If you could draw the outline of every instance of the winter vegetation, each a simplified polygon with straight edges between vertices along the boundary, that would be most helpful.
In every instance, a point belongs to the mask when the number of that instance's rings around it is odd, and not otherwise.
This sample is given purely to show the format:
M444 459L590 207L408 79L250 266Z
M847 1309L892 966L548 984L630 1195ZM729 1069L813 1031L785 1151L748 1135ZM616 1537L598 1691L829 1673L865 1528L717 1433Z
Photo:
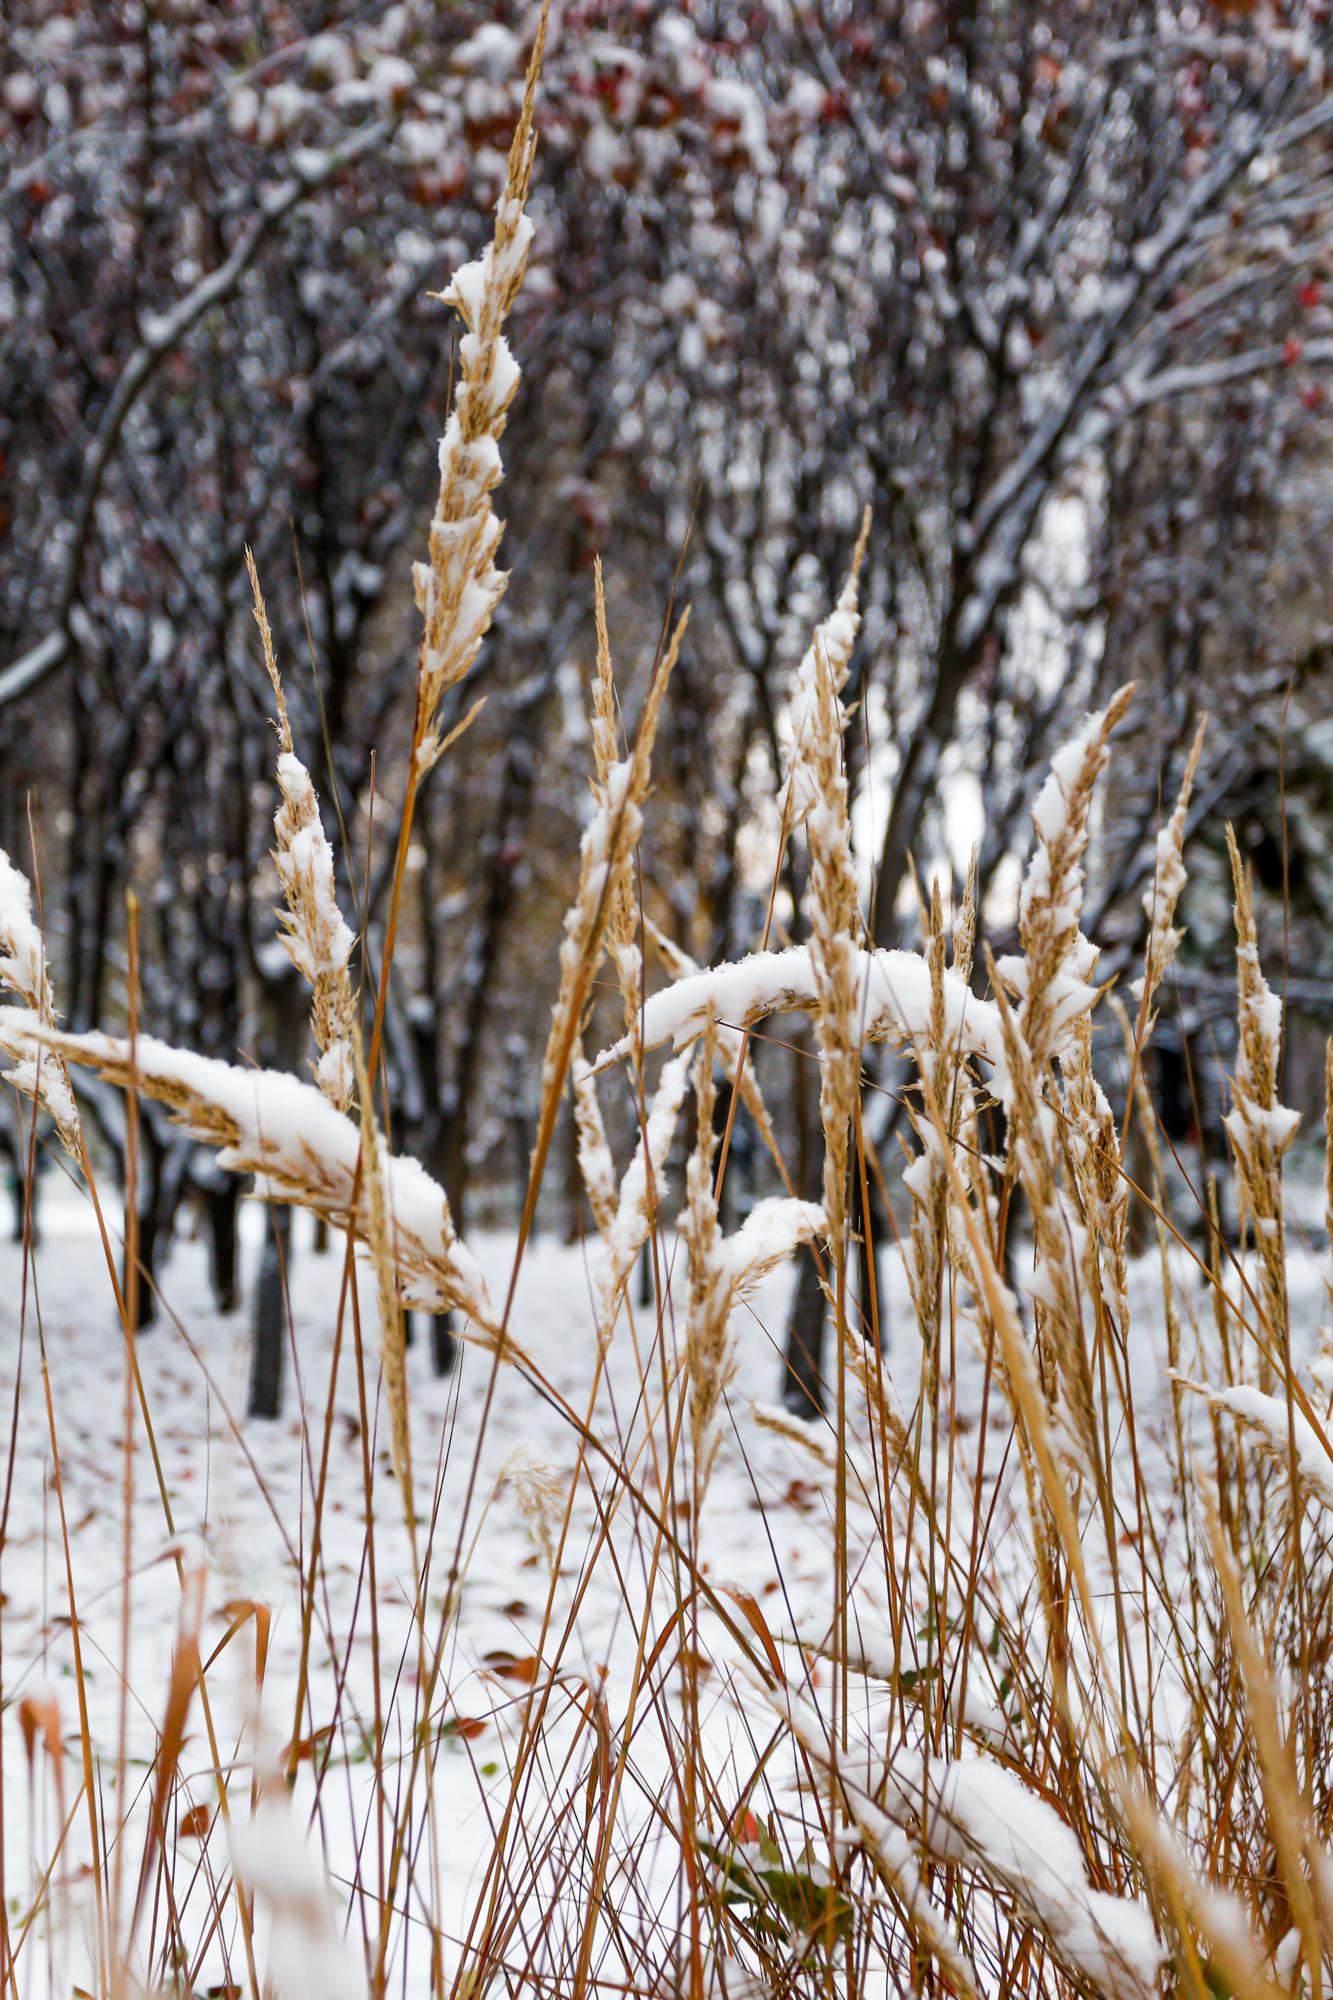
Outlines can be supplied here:
M378 2000L385 1996L1031 1996L1317 1998L1333 1988L1333 1031L1330 1015L1329 432L1333 20L1316 0L1206 7L628 4L15 7L0 92L0 1030L14 1231L0 1250L0 1994Z

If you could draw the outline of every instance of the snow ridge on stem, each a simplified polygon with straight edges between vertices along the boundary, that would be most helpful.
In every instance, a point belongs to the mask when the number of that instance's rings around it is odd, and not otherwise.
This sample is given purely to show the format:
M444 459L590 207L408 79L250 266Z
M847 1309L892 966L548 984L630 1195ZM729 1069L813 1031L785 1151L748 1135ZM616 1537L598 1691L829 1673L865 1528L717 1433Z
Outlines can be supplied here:
M44 1027L34 1031L45 1045L124 1088L130 1081L144 1095L164 1103L196 1138L219 1149L219 1163L230 1172L255 1174L263 1197L295 1203L366 1239L372 1224L365 1172L358 1172L364 1137L351 1119L335 1109L315 1087L283 1073L231 1065L140 1036L131 1043L99 1032L72 1034ZM445 1193L413 1158L384 1156L382 1168L389 1237L405 1304L432 1311L454 1308L472 1324L461 1331L488 1344L496 1337L497 1315L478 1264L456 1234ZM0 1010L0 1038L15 1025L15 1010Z
M763 951L687 976L647 1000L643 1012L644 1046L649 1049L670 1041L680 1048L703 1033L710 1008L719 1020L719 1037L733 1035L777 1012L815 1010L820 1000L809 947L800 945L779 952ZM860 984L859 1008L863 1042L925 1039L931 1026L931 977L925 957L906 950L854 948L851 961ZM978 1056L1003 1071L1004 1039L996 1004L977 997L959 973L944 971L943 990L948 1044L962 1054ZM1076 1019L1094 1005L1097 990L1069 973L1056 975L1049 989L1058 1043ZM593 1068L604 1069L630 1052L629 1037L623 1037L599 1055Z

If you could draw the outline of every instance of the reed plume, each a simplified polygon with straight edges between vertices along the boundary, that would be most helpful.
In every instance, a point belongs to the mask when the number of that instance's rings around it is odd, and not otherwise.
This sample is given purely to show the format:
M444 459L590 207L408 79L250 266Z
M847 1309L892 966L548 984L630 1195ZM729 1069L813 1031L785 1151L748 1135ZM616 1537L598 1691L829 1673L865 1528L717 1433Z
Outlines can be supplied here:
M550 0L545 0L529 65L521 112L510 146L505 185L498 202L493 237L482 257L459 268L439 299L457 309L466 329L458 348L458 374L452 408L439 448L439 492L429 536L428 559L413 566L414 589L423 624L418 679L415 764L418 778L431 768L446 747L440 719L442 699L470 673L509 579L494 563L504 527L493 511L491 496L503 477L499 447L521 372L502 330L521 288L534 228L525 208L536 152L534 118L537 84L545 46Z
M342 917L337 898L333 850L324 831L315 790L306 767L295 754L285 698L253 554L247 546L245 556L266 668L274 691L280 749L276 769L283 802L274 819L277 844L274 858L284 895L282 944L293 965L312 988L312 1028L320 1054L313 1070L318 1087L339 1112L352 1105L355 1083L353 1042L356 1014L349 969L355 938Z
M64 1059L27 1031L29 1027L54 1027L57 1020L43 937L32 915L31 889L27 880L0 849L0 990L7 988L21 998L25 1009L0 1009L0 1047L14 1064L3 1075L51 1116L66 1152L77 1162L83 1149L80 1120Z

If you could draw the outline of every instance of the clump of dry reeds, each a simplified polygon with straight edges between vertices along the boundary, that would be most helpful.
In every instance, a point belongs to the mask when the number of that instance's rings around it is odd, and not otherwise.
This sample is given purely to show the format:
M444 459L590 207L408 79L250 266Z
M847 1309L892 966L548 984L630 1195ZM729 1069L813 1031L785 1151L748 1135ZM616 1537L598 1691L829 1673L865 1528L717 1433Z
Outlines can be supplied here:
M508 1293L499 1305L434 1180L389 1147L381 1061L388 976L416 788L451 740L447 699L470 674L504 585L492 498L518 369L502 332L524 273L543 13L491 246L445 293L465 322L427 559L415 572L423 630L393 898L364 1058L330 843L292 737L254 567L255 611L279 709L277 854L288 954L312 987L318 1087L173 1051L147 1036L61 1033L26 880L0 856L0 977L23 1004L0 1013L0 1043L86 1168L65 1059L168 1107L232 1171L344 1228L375 1264L380 1377L367 1376L356 1288L344 1286L321 1435L303 1435L314 1519L293 1549L303 1656L285 1775L318 1820L343 1775L357 1816L345 1913L267 1759L229 1756L206 1707L210 1676L254 1628L244 1691L256 1713L268 1670L268 1607L239 1598L214 1656L202 1660L195 1600L157 1747L143 1875L167 1911L151 1965L99 1902L96 1990L191 1993L219 1935L227 1990L477 1996L492 1991L817 1995L1293 1996L1329 1991L1333 1713L1327 1686L1333 1364L1295 1355L1282 1168L1297 1122L1279 1099L1282 1005L1264 977L1252 887L1232 839L1240 1042L1228 1129L1246 1240L1233 1256L1210 1209L1202 1258L1179 1244L1143 1059L1177 952L1197 736L1155 854L1137 1024L1126 1018L1122 1101L1098 1036L1097 946L1080 929L1095 796L1130 689L1076 727L1038 798L1014 955L980 973L975 870L950 933L938 883L923 896L924 950L871 951L861 919L843 743L865 526L842 594L795 673L781 739L780 839L806 842L805 942L701 968L642 909L638 874L654 743L686 623L669 615L635 731L622 737L600 563L594 593L593 798L554 979L537 1140ZM525 1442L483 1471L495 1373L478 1412L456 1518L444 1482L459 1433L414 1438L404 1307L446 1309L568 1429L572 1471ZM587 1399L576 1402L515 1335L517 1280L553 1135L570 1097L595 1244L587 1273ZM830 1423L738 1409L731 1394L767 1307L761 1285L797 1253L813 1257L835 1320L836 1409ZM332 1629L324 1515L345 1313L352 1323L370 1668L358 1694L356 1633ZM797 1199L752 1031L793 1009L812 1015L820 1095L820 1203ZM539 1602L505 1605L531 1636L472 1661L459 1640L495 1495L507 1490L534 1538ZM194 1938L168 1821L188 1801L184 1717L197 1688L208 1744L198 1754L230 1847L197 1869L211 1899ZM864 1130L865 1047L887 1040L907 1055L908 1164L896 1179ZM898 1276L899 1333L882 1353L877 1290L848 1311L847 1266L857 1211ZM723 1226L729 1133L750 1116L783 1188ZM103 1802L85 1702L79 1744L97 1895L114 1903L106 1856L136 1808ZM461 1795L484 1854L462 1923L444 1908L441 1859ZM411 1567L389 1584L375 1440L382 1386ZM773 1571L764 1595L718 1581L749 1499ZM823 1510L820 1576L789 1577L778 1532L786 1507ZM598 1090L613 1062L627 1065L635 1131L619 1168ZM776 1500L748 1457L753 1438L799 1455L802 1478ZM613 1047L594 1065L582 1053L607 959L615 971ZM593 1586L612 1593L621 1643L612 1664L584 1642ZM41 1882L15 1936L0 1915L0 1983L48 1899ZM664 1198L688 1091L694 1123L679 1205ZM1153 1188L1136 1190L1127 1170L1130 1121L1147 1127ZM1129 1217L1148 1199L1158 1255L1134 1265ZM653 1251L652 1303L630 1307L629 1275ZM57 1475L72 1638L80 1641L72 1555ZM1333 1233L1333 1046L1329 1049L1327 1212ZM379 1622L394 1603L412 1618L396 1655ZM645 939L668 977L650 994ZM720 1132L718 1076L733 1094Z

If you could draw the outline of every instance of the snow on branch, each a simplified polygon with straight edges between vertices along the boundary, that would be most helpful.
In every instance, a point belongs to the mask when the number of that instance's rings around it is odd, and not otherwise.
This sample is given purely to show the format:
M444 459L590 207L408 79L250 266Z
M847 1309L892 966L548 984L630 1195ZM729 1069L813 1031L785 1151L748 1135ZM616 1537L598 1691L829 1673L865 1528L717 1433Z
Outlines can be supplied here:
M45 1026L36 1032L42 1042L71 1062L90 1067L121 1088L132 1087L165 1105L196 1139L219 1149L219 1163L230 1172L255 1175L265 1198L295 1203L365 1238L370 1224L370 1205L359 1129L313 1086L278 1072L244 1068L176 1049L144 1035L131 1042L96 1032L75 1035ZM432 1311L457 1309L484 1339L495 1338L498 1317L479 1266L455 1232L445 1193L414 1159L396 1156L382 1162L391 1241L404 1304ZM0 1009L0 1038L30 1017Z
M62 573L55 590L51 629L24 653L0 671L0 708L26 694L63 663L70 651L70 622L78 592L79 577L99 495L130 412L157 371L205 315L234 294L271 234L311 195L343 173L353 161L381 147L391 128L386 120L374 120L339 147L303 163L293 162L293 175L260 200L257 214L222 263L202 277L169 311L148 322L107 403L89 449L70 534L62 550Z

